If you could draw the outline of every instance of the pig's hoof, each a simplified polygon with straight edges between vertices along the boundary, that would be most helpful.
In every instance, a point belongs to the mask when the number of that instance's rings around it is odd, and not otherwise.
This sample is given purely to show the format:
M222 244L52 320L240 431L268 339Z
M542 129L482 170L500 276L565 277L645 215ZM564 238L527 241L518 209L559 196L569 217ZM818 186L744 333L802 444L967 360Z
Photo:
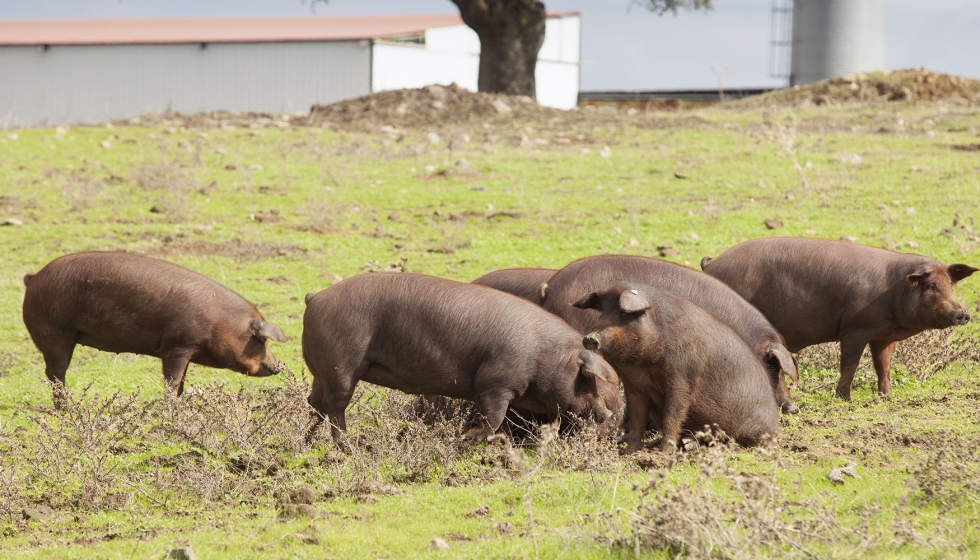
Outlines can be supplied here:
M850 391L844 392L843 392L839 390L836 393L836 397L840 399L845 401L849 401L851 400Z
M799 413L799 407L795 403L789 402L791 403L784 403L781 408L783 414L795 414Z

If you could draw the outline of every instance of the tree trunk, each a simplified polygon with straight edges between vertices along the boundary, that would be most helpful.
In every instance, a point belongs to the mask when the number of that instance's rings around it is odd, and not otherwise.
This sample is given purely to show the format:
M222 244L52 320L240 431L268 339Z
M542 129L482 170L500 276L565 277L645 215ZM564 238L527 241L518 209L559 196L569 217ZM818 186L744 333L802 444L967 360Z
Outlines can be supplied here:
M459 8L463 21L479 35L481 46L478 85L479 91L515 95L527 95L534 99L536 94L535 70L538 53L543 43L545 34L545 8L542 2L535 0L452 0Z

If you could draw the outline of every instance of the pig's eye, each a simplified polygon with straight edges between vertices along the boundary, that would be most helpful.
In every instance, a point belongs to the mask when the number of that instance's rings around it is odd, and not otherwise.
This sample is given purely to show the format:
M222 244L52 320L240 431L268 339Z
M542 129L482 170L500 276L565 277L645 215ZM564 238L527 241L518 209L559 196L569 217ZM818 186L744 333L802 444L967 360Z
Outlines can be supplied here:
M929 291L933 291L938 292L939 290L938 285L934 283L930 283L928 284L927 285L927 290Z

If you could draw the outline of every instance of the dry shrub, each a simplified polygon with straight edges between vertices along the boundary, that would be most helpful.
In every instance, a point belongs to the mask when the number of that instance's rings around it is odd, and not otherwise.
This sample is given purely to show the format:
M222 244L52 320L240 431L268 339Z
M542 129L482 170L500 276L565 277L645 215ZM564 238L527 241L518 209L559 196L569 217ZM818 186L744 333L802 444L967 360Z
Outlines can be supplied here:
M882 508L865 504L849 504L848 512L860 520L841 519L836 501L826 505L815 499L803 500L786 494L776 481L776 474L785 469L776 446L759 448L758 453L768 465L767 472L759 473L738 472L727 463L731 450L726 443L698 449L690 459L700 465L700 476L693 482L669 483L667 470L652 470L646 483L633 486L641 496L636 511L625 512L629 521L630 531L613 539L615 543L634 552L638 558L652 550L666 551L670 556L689 558L757 558L761 557L804 558L859 556L876 546L899 546L924 543L942 549L952 544L938 523L927 537L909 518L915 518L915 510L903 508L886 514L897 516L889 529Z
M958 329L929 330L898 343L893 354L893 363L904 365L909 373L919 379L924 380L958 362L980 360L980 350L971 336Z
M95 393L88 386L78 393L67 391L63 393L69 405L62 413L24 409L20 411L38 430L30 435L24 429L17 434L19 446L12 453L23 460L21 467L25 469L31 484L30 490L25 488L22 492L34 498L46 496L51 506L67 505L87 510L111 509L128 501L119 484L125 479L129 465L121 454L126 450L125 443L140 432L145 411L138 392L131 395L124 395L117 392L105 398Z
M980 349L971 335L956 329L943 329L941 330L929 330L898 343L893 351L892 367L904 367L909 374L920 380L924 380L956 363L967 361L980 361ZM839 372L840 364L840 344L835 342L807 347L798 353L797 357L801 370ZM874 377L869 350L865 349L858 371L857 378L868 376Z

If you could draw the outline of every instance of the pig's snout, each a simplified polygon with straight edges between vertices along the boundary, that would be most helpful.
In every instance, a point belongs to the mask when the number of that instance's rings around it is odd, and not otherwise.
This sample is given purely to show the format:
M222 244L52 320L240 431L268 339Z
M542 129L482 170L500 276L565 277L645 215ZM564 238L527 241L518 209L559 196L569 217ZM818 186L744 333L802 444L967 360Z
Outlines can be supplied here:
M956 311L954 317L954 321L956 325L960 326L965 325L970 322L971 317L969 312L965 308L961 308Z
M596 352L599 350L601 344L597 333L594 332L589 334L584 337L582 342L584 347L588 350Z
M271 356L265 360L263 360L259 368L256 372L248 374L251 376L256 377L264 377L276 375L286 370L286 367L284 363L273 356Z
M592 410L592 414L593 418L597 424L603 423L607 420L613 416L613 412L608 409L601 403L597 402Z

